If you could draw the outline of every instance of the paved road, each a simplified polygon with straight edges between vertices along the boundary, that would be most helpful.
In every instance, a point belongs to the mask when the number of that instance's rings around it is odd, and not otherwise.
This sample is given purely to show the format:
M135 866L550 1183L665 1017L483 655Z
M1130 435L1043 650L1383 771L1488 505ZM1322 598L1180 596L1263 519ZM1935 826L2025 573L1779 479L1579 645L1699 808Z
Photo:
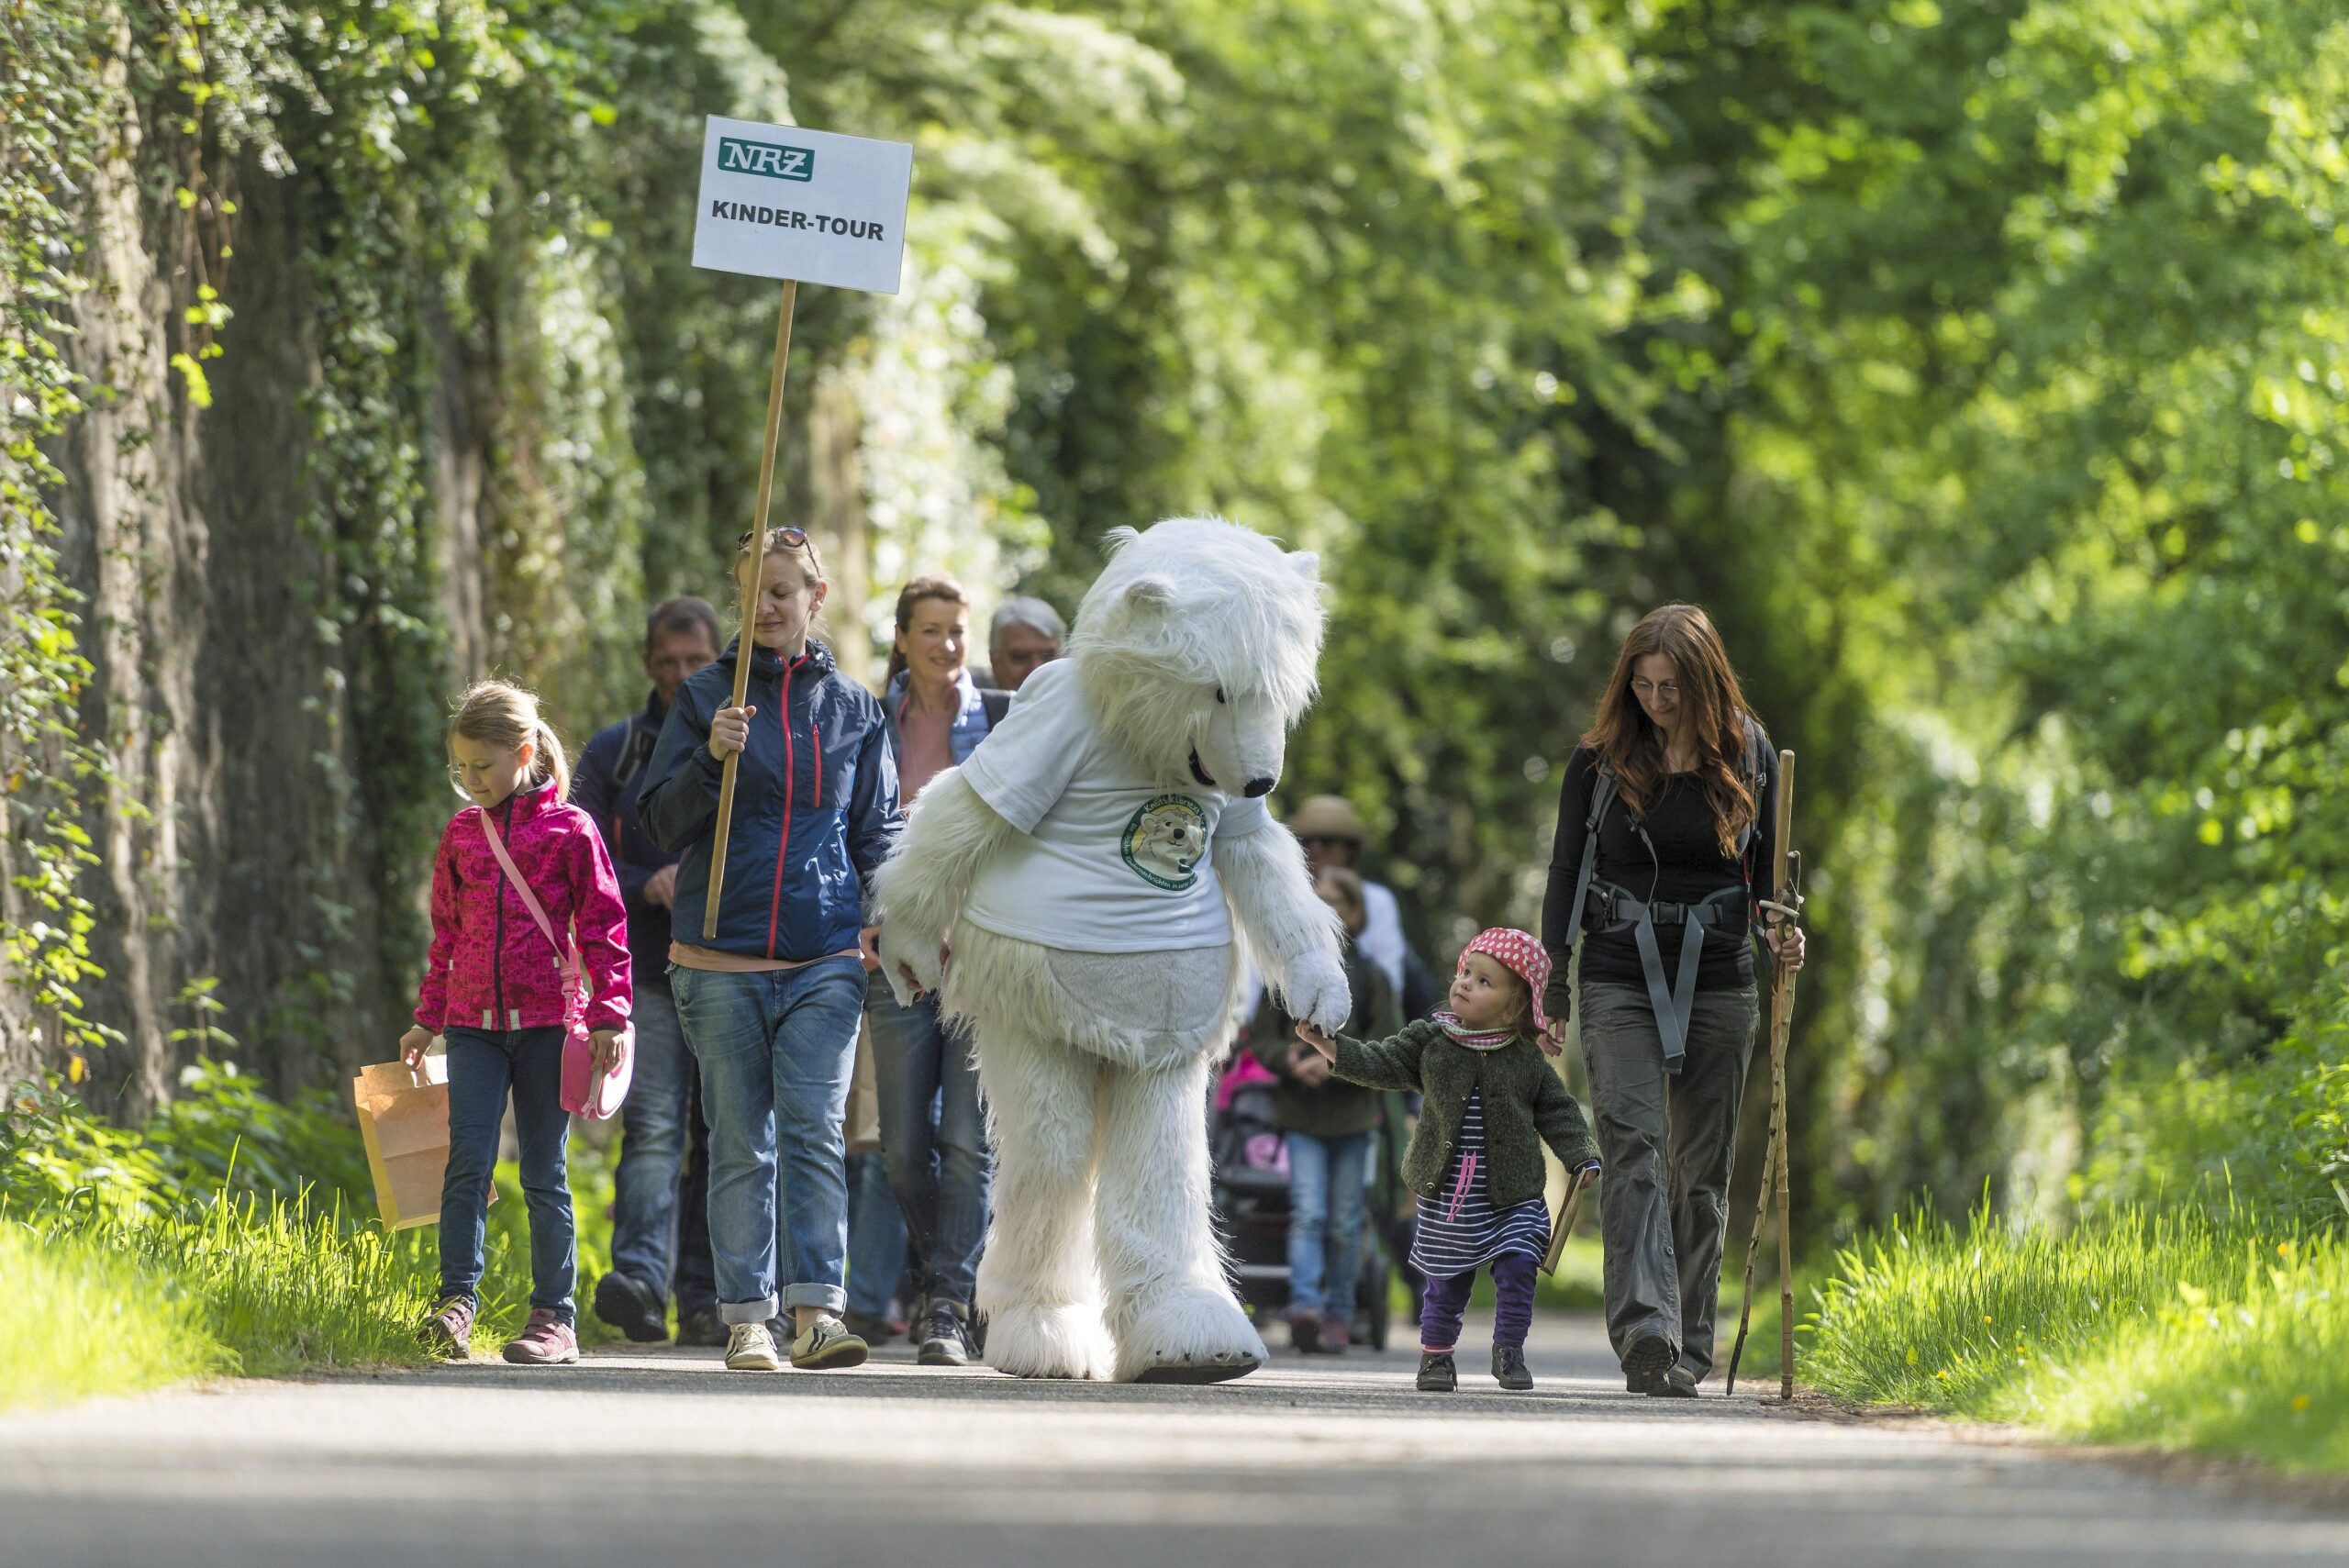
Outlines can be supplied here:
M1406 1354L1307 1362L1286 1355L1245 1382L1205 1390L1052 1385L914 1368L903 1349L851 1373L728 1375L708 1351L603 1352L577 1370L529 1371L492 1364L317 1384L243 1385L0 1419L0 1563L8 1568L237 1568L600 1564L1041 1565L1559 1565L2129 1564L2349 1563L2349 1520L2020 1446L1973 1443L1934 1429L1819 1420L1753 1399L1653 1402L1625 1396L1592 1324L1544 1320L1531 1356L1541 1386L1511 1396L1477 1378L1451 1398L1413 1393Z

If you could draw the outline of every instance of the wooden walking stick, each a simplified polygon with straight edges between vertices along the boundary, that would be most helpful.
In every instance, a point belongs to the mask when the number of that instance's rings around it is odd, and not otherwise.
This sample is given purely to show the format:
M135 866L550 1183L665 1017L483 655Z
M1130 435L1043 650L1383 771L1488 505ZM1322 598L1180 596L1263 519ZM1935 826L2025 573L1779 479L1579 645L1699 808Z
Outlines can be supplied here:
M762 460L756 492L754 526L738 560L739 628L731 706L739 709L746 704L752 655L756 605L763 567L767 520L781 425L783 400L797 284L786 278L783 285L764 427ZM703 929L705 941L716 940L735 795L741 751L729 752L724 761Z
M1765 1208L1775 1189L1779 1244L1782 1360L1781 1397L1791 1401L1794 1384L1793 1316L1789 1212L1790 1144L1785 1065L1798 976L1781 965L1775 969L1771 996L1771 1102L1762 1182L1756 1193L1754 1222L1745 1265L1741 1320L1725 1382L1725 1395L1733 1393L1736 1371L1750 1326L1754 1271ZM1790 848L1796 757L1790 750L1779 753L1779 773L1775 827L1776 858L1772 898L1762 904L1764 910L1783 916L1790 927L1799 923L1803 899L1800 893L1801 854Z

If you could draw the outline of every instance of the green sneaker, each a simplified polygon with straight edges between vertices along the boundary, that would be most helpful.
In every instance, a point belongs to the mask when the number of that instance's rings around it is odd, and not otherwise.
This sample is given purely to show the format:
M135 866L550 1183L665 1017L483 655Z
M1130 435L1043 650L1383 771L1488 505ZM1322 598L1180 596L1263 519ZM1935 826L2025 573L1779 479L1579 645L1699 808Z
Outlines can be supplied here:
M866 1341L851 1331L839 1317L824 1314L793 1341L789 1357L792 1366L803 1370L825 1370L857 1366L866 1360L870 1350Z

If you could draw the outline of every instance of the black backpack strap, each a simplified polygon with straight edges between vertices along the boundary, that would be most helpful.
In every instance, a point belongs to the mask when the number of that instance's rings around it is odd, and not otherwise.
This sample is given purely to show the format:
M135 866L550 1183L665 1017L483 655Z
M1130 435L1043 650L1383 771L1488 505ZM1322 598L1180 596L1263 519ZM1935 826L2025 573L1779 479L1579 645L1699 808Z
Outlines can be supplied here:
M1606 809L1620 794L1613 770L1599 763L1586 824L1586 838L1576 884L1570 909L1569 940L1558 966L1571 961L1578 947L1583 932L1587 898L1594 881L1600 822Z
M1012 693L996 689L982 688L980 695L990 731L1003 721L1012 700Z

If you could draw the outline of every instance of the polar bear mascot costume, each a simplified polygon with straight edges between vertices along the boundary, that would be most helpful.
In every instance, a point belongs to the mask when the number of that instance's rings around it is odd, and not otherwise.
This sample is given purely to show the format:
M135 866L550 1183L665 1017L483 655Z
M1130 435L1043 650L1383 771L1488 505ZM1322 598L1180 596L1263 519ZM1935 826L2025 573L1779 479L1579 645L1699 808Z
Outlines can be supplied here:
M1265 1349L1228 1284L1211 1225L1205 1118L1213 1058L1228 1040L1244 948L1297 1015L1334 1033L1351 1011L1334 915L1313 893L1299 846L1264 804L1283 766L1286 733L1311 701L1323 628L1317 562L1230 522L1184 518L1110 534L1111 560L1079 607L1067 657L1030 674L1005 719L960 768L941 773L924 789L876 883L883 962L901 1001L938 989L948 1015L970 1024L996 1150L992 1220L976 1283L989 1365L1019 1376L1204 1384L1242 1375L1262 1364Z

